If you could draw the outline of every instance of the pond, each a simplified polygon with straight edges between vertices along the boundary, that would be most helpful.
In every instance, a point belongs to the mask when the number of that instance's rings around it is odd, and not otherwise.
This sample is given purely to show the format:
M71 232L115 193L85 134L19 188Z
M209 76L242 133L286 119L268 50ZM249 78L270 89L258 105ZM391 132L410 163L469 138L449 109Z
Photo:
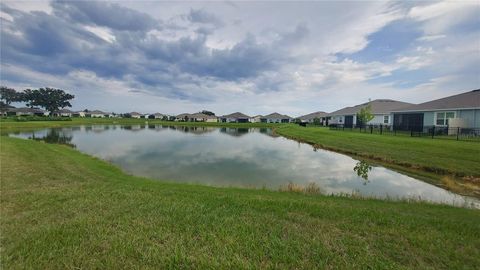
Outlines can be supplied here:
M311 146L275 135L271 129L263 128L228 128L151 125L134 125L130 126L112 125L94 125L52 129L45 129L28 132L13 132L10 136L39 140L70 145L82 152L101 158L119 166L125 171L134 175L174 182L196 183L213 186L228 187L264 188L276 190L288 187L313 187L317 191L324 194L342 194L381 198L423 200L460 206L480 207L480 200L455 194L435 186L380 166L374 166L354 159L348 156L325 150L316 150Z

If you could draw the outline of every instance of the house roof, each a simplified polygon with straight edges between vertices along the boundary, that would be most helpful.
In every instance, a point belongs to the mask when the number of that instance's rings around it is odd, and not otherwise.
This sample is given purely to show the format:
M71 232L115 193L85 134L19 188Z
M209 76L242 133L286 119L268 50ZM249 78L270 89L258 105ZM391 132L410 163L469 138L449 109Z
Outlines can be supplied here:
M262 117L262 118L267 119L291 119L291 117L289 116L280 114L276 112L269 114Z
M391 112L397 110L413 105L414 104L394 100L386 99L378 99L365 103L361 104L351 107L346 107L328 114L328 116L339 115L353 115L358 113L361 109L371 105L372 114L386 114Z
M234 113L222 116L222 118L250 118L250 117L244 114L239 112L236 112Z
M410 106L394 111L397 112L419 111L438 110L457 109L461 109L480 108L480 89L467 92L443 98L415 105Z
M131 112L130 114L131 116L136 115L143 115L137 112Z
M23 108L9 108L8 111L11 112L31 113L44 113L47 111L37 108L21 107Z
M74 113L74 112L68 109L62 109L55 112L56 113Z
M178 115L177 114L176 118L184 118L187 117L185 116L190 117L191 114L187 113L183 113Z
M211 119L215 119L218 117L210 115L209 115L202 113L193 113L195 114L190 114L189 117L194 118L202 118Z
M102 111L98 110L95 110L86 112L88 114L109 114Z
M318 118L325 117L328 113L321 111L317 111L319 112L315 112L301 116L300 115L299 119L304 120L308 120Z
M158 116L163 116L164 114L157 112L158 113L154 113L153 115Z

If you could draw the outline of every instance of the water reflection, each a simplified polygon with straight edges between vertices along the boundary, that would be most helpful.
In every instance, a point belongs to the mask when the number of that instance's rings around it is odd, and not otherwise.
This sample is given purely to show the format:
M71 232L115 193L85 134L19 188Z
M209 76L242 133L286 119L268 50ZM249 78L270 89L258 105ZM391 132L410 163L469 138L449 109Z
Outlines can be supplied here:
M36 136L34 132L29 138L34 140L41 141L48 143L60 144L70 146L68 147L76 148L76 145L72 143L71 142L73 138L74 137L70 135L66 135L66 134L55 129L51 129L43 136Z
M304 187L312 183L326 194L358 194L364 196L396 198L419 198L430 201L461 205L472 200L452 193L432 185L381 167L372 167L368 163L356 160L344 155L319 149L313 151L310 145L300 143L277 136L271 129L259 128L247 129L200 127L143 124L145 125L119 126L103 125L56 129L45 129L34 132L36 138L49 137L51 142L62 141L75 145L78 150L107 160L119 166L131 174L170 181L194 183L217 186L227 186L265 188L276 190L291 183ZM32 133L20 133L14 136L27 138L32 137Z
M369 182L370 182L368 178L368 173L372 170L372 166L368 163L367 162L362 160L362 161L357 162L354 168L353 169L357 174L360 177L364 179L363 184L365 185Z

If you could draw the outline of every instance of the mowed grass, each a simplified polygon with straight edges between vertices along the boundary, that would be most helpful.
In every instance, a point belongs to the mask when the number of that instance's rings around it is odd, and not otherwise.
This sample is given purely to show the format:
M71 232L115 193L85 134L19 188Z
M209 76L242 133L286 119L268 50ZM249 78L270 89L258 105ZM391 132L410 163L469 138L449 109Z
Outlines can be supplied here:
M384 135L332 130L320 127L302 127L294 125L282 125L275 129L278 134L310 143L318 147L349 154L358 157L367 158L396 166L401 169L410 170L417 174L427 173L427 177L432 177L440 181L443 176L452 176L461 177L470 184L480 187L480 142L459 141L402 136Z
M1 263L3 269L96 269L193 269L217 268L230 269L340 269L400 269L476 269L480 264L480 211L440 205L307 195L260 190L209 187L193 185L164 183L127 175L114 166L64 146L5 137L1 137Z

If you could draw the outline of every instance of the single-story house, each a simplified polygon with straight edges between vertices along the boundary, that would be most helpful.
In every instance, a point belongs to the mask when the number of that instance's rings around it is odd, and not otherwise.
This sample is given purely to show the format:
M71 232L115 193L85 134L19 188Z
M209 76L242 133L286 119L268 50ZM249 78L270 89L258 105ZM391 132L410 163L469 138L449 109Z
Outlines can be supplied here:
M11 108L7 109L7 116L48 116L49 114L50 113L46 111L38 108L21 107L23 108Z
M430 101L416 105L409 106L404 108L393 111L393 123L395 128L401 130L422 130L423 127L432 126L470 128L480 128L480 89L471 91L447 97Z
M371 113L373 114L374 118L366 124L373 125L384 125L391 126L393 122L392 112L398 110L405 108L414 104L394 100L386 99L378 99L361 104L351 107L346 107L328 114L327 113L327 117L330 117L329 125L343 125L346 127L351 127L360 125L361 123L358 122L356 117L357 113L359 113L361 109L371 105Z
M188 116L189 118L188 120L192 122L216 122L218 121L216 116L209 115L202 113L193 113L195 114L191 114Z
M59 110L53 113L53 116L62 117L73 117L71 116L75 113L73 111L66 109L63 109Z
M264 116L261 115L258 115L254 116L250 118L250 122L255 123L259 123L261 122L261 118Z
M158 113L150 114L145 115L145 118L152 119L161 119L165 116L163 114L156 112Z
M130 118L135 118L137 119L142 118L142 114L141 114L137 112L132 112L128 114L132 117Z
M84 117L86 116L86 112L84 111L76 111L78 112L73 112L72 115L74 117Z
M280 114L276 112L269 114L262 117L260 118L261 122L266 123L289 123L292 121L292 117L285 115Z
M251 117L242 113L238 112L236 112L231 114L230 114L219 117L219 121L221 122L234 123L246 123L250 122Z
M309 114L298 117L302 123L314 123L316 118L317 120L318 118L319 123L323 125L326 125L327 123L327 115L328 113L321 111L317 111L319 112L314 112Z
M85 117L97 118L101 118L108 117L109 113L106 113L102 111L98 110L95 110L91 111L85 112Z
M175 121L178 121L185 122L189 121L190 117L191 114L187 113L183 113L181 114L180 114L176 116L175 117Z

